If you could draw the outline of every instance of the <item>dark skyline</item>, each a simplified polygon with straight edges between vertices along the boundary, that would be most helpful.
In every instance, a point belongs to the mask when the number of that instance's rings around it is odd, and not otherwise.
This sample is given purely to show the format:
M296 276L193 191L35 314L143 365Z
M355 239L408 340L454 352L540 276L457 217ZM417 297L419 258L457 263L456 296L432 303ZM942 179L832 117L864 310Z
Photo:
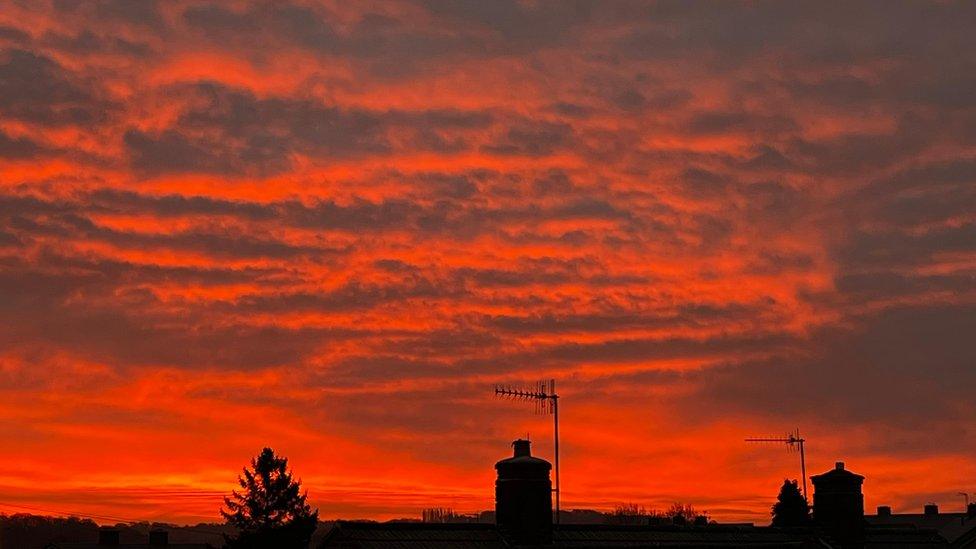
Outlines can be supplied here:
M628 502L662 510L675 501L691 502L726 521L766 521L771 493L799 471L792 454L744 444L744 436L804 432L809 471L827 471L840 456L871 474L865 504L916 510L929 500L960 509L976 475L976 367L976 58L971 43L976 4L957 2L636 2L542 1L265 2L12 0L0 8L0 452L0 513L22 507L185 523L212 521L243 460L268 444L291 458L322 518L416 516L423 507L487 510L498 443L530 434L536 455L552 459L550 421L492 399L491 385L556 378L560 388L562 508L609 509Z

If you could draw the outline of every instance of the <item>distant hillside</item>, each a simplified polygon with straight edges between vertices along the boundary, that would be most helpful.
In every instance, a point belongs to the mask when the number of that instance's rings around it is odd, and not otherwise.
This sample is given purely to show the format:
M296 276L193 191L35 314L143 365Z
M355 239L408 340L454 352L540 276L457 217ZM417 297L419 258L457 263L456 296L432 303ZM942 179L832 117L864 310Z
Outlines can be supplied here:
M99 525L90 519L41 516L28 514L0 515L0 548L9 549L43 549L48 544L54 542L97 542ZM141 522L113 525L120 530L120 543L145 543L151 528L163 528L169 531L169 543L209 543L219 548L223 543L223 533L233 533L230 528L223 524L202 523L195 525L180 526L158 523ZM313 542L317 542L330 526L332 522L322 522L313 537Z

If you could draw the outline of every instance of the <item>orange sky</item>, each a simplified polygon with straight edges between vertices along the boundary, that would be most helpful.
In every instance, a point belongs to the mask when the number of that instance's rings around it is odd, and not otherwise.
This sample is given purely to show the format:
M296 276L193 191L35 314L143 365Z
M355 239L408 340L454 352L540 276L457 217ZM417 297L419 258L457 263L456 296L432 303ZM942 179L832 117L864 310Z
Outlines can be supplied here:
M973 5L853 3L825 8L812 3L562 2L220 3L109 0L82 4L56 1L11 4L0 11L0 452L0 510L87 514L103 520L212 521L239 468L266 444L288 456L323 518L419 516L421 507L492 508L493 461L508 455L510 441L529 432L538 455L551 456L549 419L492 397L491 385L556 378L562 396L563 506L607 509L629 501L654 509L685 501L723 520L763 521L783 477L798 478L798 459L781 448L746 446L743 437L799 430L808 438L808 472L814 475L840 460L865 477L866 504L915 510L931 500L953 509L974 486L976 265L976 57L970 50Z

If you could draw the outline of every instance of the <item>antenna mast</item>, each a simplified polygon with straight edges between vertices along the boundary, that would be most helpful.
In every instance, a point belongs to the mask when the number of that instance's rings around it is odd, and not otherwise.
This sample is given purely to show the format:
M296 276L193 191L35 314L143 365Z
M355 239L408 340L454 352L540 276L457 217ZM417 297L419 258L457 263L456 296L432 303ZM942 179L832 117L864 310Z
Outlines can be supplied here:
M555 522L559 525L560 507L560 489L559 456L558 401L559 397L556 393L554 378L547 381L539 381L532 390L528 390L516 387L495 385L494 390L496 396L508 398L515 400L535 402L535 414L545 415L552 414L554 419L554 453L555 487L553 491L555 495Z
M755 443L785 443L788 451L798 451L800 455L801 474L803 482L803 496L807 499L807 479L805 469L805 452L804 447L805 439L801 437L798 429L797 429L783 437L746 438L744 442Z

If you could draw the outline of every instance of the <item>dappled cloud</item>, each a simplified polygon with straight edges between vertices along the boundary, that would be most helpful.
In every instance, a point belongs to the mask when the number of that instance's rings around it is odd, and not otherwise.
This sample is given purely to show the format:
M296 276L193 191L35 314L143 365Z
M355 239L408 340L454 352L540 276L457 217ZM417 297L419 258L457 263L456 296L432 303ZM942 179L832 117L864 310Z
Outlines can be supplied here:
M265 444L288 456L323 518L418 516L422 507L492 508L492 463L507 453L507 442L529 432L542 456L551 455L549 420L492 398L491 385L555 378L562 397L563 506L607 509L626 501L661 508L682 500L725 520L763 520L783 478L800 475L790 454L743 444L744 436L800 430L808 437L808 468L815 473L841 459L867 478L866 502L914 510L933 498L949 504L976 474L972 400L976 298L976 60L970 45L976 5L955 3L605 2L151 2L12 2L0 12L0 472L0 512L25 508L137 519L212 521L239 468Z

